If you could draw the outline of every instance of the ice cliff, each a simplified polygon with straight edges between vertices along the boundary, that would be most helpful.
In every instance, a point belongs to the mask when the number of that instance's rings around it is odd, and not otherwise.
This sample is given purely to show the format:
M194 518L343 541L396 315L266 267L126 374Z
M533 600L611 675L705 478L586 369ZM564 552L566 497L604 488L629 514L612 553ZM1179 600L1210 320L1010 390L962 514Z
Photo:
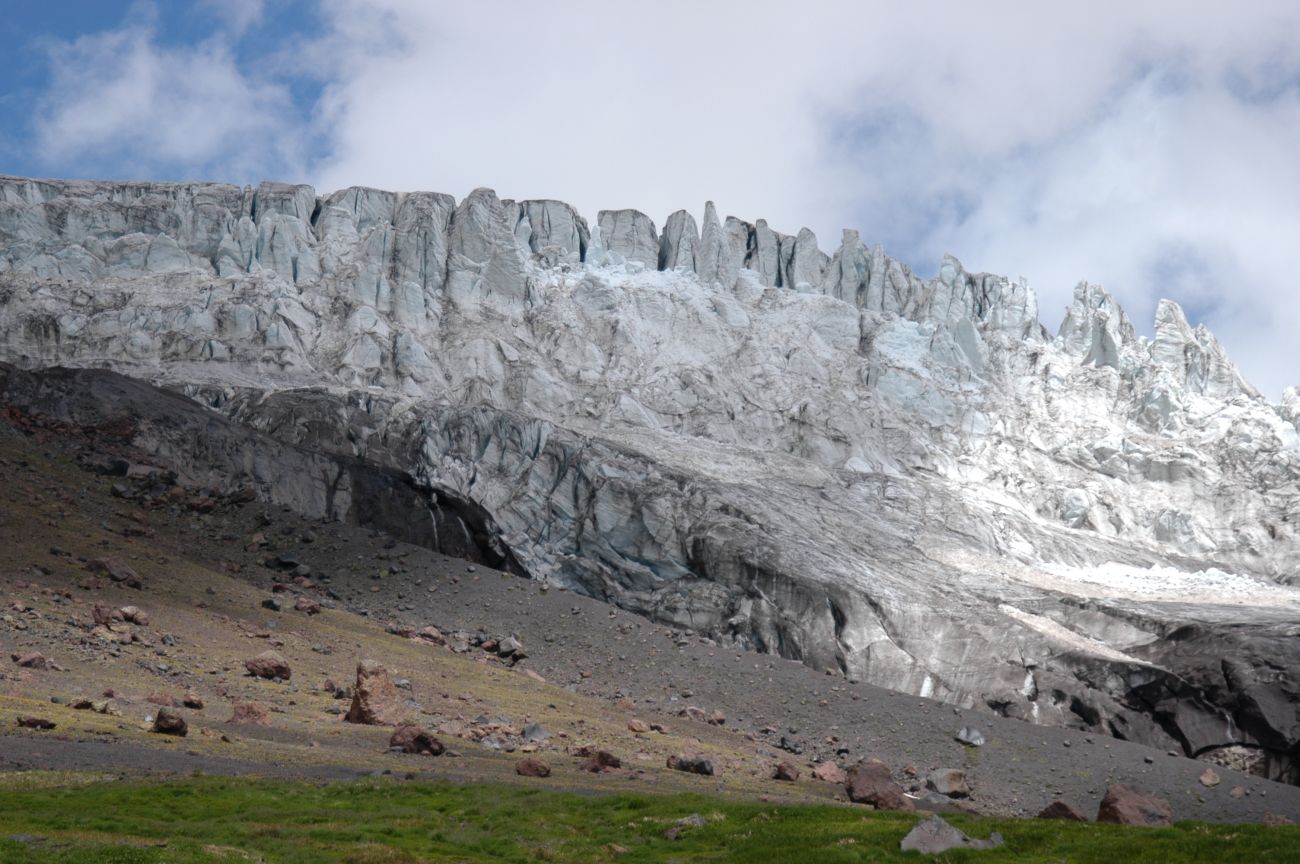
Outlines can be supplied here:
M308 186L66 182L0 177L0 359L24 368L104 367L180 392L277 441L400 471L432 504L407 518L436 521L437 501L477 512L472 540L531 574L744 648L775 652L876 684L1046 723L1077 725L1199 755L1230 753L1272 776L1294 778L1300 738L1296 707L1300 675L1300 396L1272 406L1243 379L1212 334L1163 301L1148 340L1102 287L1081 283L1056 335L1046 330L1029 286L944 260L935 279L923 279L849 230L829 256L807 228L791 235L705 209L702 225L680 210L661 225L636 210L600 211L593 227L562 201L506 201L481 188L466 198L354 188L321 196ZM283 484L249 468L266 497L326 518L357 518L355 493L309 479Z

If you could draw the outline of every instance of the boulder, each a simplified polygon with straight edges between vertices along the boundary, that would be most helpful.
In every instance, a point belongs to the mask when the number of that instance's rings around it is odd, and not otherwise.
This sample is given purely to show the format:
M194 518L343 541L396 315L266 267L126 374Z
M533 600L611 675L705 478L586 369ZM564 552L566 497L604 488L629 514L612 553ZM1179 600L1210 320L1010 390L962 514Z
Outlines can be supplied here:
M204 708L204 702L201 696L195 690L191 689L185 692L182 699L183 706L190 709L201 710Z
M1206 768L1204 772L1198 778L1201 785L1208 787L1213 787L1219 785L1221 778L1212 768Z
M1046 806L1037 814L1037 818L1084 822L1088 821L1086 816L1076 808L1064 801L1058 799Z
M627 726L628 730L637 734L645 734L650 732L650 726L642 720L635 718L628 721Z
M516 773L521 776L529 777L542 778L548 777L552 771L547 764L536 758L532 757L528 757L518 762L515 767Z
M1114 784L1108 787L1098 810L1097 821L1128 825L1154 827L1172 825L1173 815L1170 805L1162 799L1122 784Z
M812 773L814 777L821 781L839 785L843 785L847 781L847 776L843 769L835 762L827 761L816 766Z
M594 750L586 759L582 767L584 771L595 773L606 773L621 768L621 760L607 751L601 750Z
M1000 846L1004 841L1000 834L995 832L986 840L973 839L938 816L933 814L930 818L916 824L900 843L900 849L904 851L916 851L929 855L937 854L957 848L974 849L990 849Z
M244 661L245 667L252 676L265 679L276 679L289 680L291 676L291 670L288 662L284 657L274 650L268 650Z
M148 625L150 618L149 614L137 606L129 605L121 608L119 611L124 621L135 624L139 626L144 626Z
M774 780L786 782L794 782L798 780L800 775L799 769L792 763L788 761L781 761L775 768L772 777Z
M87 568L93 574L100 574L108 576L112 581L134 589L139 589L143 587L142 579L129 565L117 558L99 558L88 561Z
M966 745L974 747L978 747L982 746L986 743L984 735L976 728L969 726L963 726L954 736L956 740Z
M902 788L894 782L889 767L880 761L874 759L856 765L849 769L845 785L847 795L852 802L873 805L876 809L910 811L915 809L910 799L906 797Z
M62 667L47 658L39 652L33 651L15 653L11 655L11 659L20 667L42 670L62 671Z
M162 707L158 711L151 728L154 733L181 737L185 737L188 732L188 726L186 720L178 713L170 708Z
M397 749L404 753L437 756L442 755L445 751L445 746L427 730L416 724L402 724L394 729L389 742L390 749Z
M706 776L713 776L715 772L714 763L706 756L699 753L677 753L669 756L666 763L669 769Z
M19 727L43 730L48 730L56 728L56 723L48 718L37 716L21 715L17 717L17 724Z
M955 798L964 798L970 795L970 790L964 770L940 768L930 772L926 779L927 788L939 794Z
M351 706L345 717L346 722L371 725L400 725L408 713L401 701L397 690L386 668L372 660L363 660L356 668L356 679Z
M314 599L304 595L299 595L295 601L294 608L298 611L311 615L319 614L322 608L320 603Z
M233 724L246 725L271 726L268 708L260 702L248 702L235 702L232 707L232 715L228 722Z

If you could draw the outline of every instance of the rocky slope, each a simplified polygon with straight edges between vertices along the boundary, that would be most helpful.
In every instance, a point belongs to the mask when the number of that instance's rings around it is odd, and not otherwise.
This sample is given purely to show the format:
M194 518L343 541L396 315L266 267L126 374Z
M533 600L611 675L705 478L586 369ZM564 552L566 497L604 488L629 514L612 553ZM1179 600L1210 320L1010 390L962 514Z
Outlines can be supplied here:
M601 211L595 229L558 201L509 202L481 189L459 203L444 195L351 189L320 197L306 186L52 182L0 177L0 358L21 367L105 367L176 390L235 422L224 426L186 401L130 425L132 442L186 471L255 482L261 495L315 517L399 525L404 537L528 573L736 646L779 654L882 686L1048 724L1075 726L1244 765L1274 778L1296 779L1300 559L1292 517L1300 511L1299 396L1271 406L1245 382L1208 331L1191 327L1175 303L1160 304L1153 339L1140 338L1120 306L1098 286L1081 284L1056 336L1044 329L1029 286L946 261L929 281L848 233L830 256L807 229L792 236L706 211L702 229L683 211L657 226L637 211ZM86 398L83 378L6 373L2 401L84 424L136 404L121 384L107 398Z

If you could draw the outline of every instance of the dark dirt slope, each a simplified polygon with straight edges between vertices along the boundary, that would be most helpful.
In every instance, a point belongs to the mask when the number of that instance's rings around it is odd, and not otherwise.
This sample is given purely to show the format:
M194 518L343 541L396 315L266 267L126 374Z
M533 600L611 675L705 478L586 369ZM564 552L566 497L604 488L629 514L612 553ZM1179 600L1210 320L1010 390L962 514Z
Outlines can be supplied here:
M882 758L903 784L921 791L924 775L936 768L966 768L974 791L969 805L988 814L1032 814L1058 796L1091 814L1109 782L1126 782L1167 798L1180 818L1246 821L1272 814L1300 818L1300 790L1219 768L1217 786L1198 782L1206 764L1112 739L1040 727L855 684L775 657L729 651L601 603L393 539L390 533L356 524L365 507L308 518L258 500L222 475L222 460L337 477L338 466L232 426L193 403L122 378L96 408L99 423L71 422L66 401L50 400L44 413L9 403L0 424L0 614L0 767L123 771L147 764L164 771L194 770L339 777L383 769L474 779L509 779L526 743L519 733L535 720L549 733L535 751L557 770L548 783L567 788L680 788L806 800L840 796L840 787L812 779L807 769L817 762ZM411 685L400 692L414 718L435 729L458 755L431 759L386 754L388 730L341 723L347 703L321 687L327 677L344 686L362 657L378 658ZM182 425L169 446L147 457L132 446L144 422L166 431L172 414L227 442L205 452L205 468L178 484L159 469L197 427ZM189 688L203 697L203 710L179 709L192 723L189 737L178 741L144 731L152 694L178 698ZM151 615L135 642L119 644L93 632L94 603L141 606ZM295 669L288 684L243 677L241 660L274 646ZM402 479L359 464L346 468L395 497L371 526L401 518ZM664 769L669 753L699 749L714 758L719 774L707 779ZM87 570L90 559L116 557L139 573L144 589L125 588ZM596 776L581 770L580 745L590 743L621 755L625 770ZM231 725L231 703L252 699L269 707L270 726ZM471 644L510 635L521 641L528 658L514 665ZM115 716L72 710L67 703L105 690L113 688ZM36 649L68 671L18 668L8 656ZM60 725L52 732L19 731L13 722L19 714L45 714ZM805 770L795 785L770 780L772 766L785 758ZM952 738L964 724L980 728L988 743L974 750ZM677 715L689 706L726 715L721 726ZM428 625L438 628L446 647L406 636ZM633 734L631 719L663 725L664 733ZM299 595L322 605L320 615L295 609ZM314 501L315 480L307 478L303 501ZM261 606L274 595L282 611Z

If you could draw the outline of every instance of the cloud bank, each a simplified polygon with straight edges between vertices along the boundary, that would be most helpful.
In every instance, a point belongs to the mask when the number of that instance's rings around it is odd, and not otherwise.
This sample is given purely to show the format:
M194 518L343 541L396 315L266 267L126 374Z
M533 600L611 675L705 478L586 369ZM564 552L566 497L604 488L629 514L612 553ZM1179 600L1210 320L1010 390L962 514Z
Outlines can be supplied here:
M712 2L522 4L495 0L467 3L414 0L321 0L315 31L281 33L274 54L248 63L234 50L275 8L255 1L231 5L224 29L193 45L166 45L147 21L53 46L51 83L36 138L51 169L90 161L112 175L177 176L199 172L241 182L270 175L311 181L324 190L355 184L464 193L483 184L510 198L553 197L570 201L591 217L598 208L637 207L657 221L683 206L699 215L705 198L732 214L792 232L807 224L830 250L849 226L926 274L949 251L971 268L1026 276L1040 295L1046 325L1054 328L1077 280L1105 283L1147 330L1157 298L1172 297L1219 335L1248 376L1274 398L1300 377L1300 297L1290 283L1290 249L1300 233L1300 166L1300 8L1286 2L1247 2L1210 10L1173 2L1065 4L1019 3ZM292 83L313 80L312 104L294 104Z

